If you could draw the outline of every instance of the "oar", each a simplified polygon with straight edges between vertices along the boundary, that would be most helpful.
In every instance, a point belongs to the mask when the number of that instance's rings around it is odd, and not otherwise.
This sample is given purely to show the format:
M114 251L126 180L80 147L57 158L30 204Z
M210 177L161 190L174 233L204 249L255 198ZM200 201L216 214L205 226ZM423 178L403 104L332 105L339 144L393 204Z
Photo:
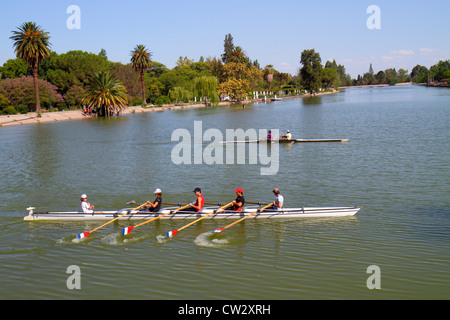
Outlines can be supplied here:
M88 237L89 237L90 233L91 233L117 220L126 215L132 211L137 210L142 207L146 205L146 203L143 204L129 211L127 211L123 214L119 216L112 220L111 220L104 224L88 232L84 232L77 235L78 240L79 239L82 239Z
M219 233L228 228L242 221L259 212L263 212L261 211L273 205L272 203L260 209L258 209L252 213L251 213L240 219L230 224L225 227L218 229L215 230L214 233Z
M133 229L151 222L161 218L165 216L170 214L175 213L190 206L189 204L173 211L170 211L164 214L158 216L152 219L141 223L137 225L133 226L126 227L122 229L121 235L124 236L130 233Z
M234 202L230 202L230 203L226 205L219 208L218 210L214 211L214 210L210 213L184 226L179 229L173 230L166 233L166 237L173 237L175 234L184 229L211 215L222 209L226 208L232 205L233 203Z

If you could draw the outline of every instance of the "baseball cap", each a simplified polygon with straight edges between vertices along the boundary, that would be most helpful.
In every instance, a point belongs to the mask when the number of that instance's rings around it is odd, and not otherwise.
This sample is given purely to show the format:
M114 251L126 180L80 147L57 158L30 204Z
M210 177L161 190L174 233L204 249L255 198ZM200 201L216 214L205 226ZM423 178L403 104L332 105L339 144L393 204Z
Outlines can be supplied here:
M155 193L153 194L162 193L161 189L157 188L154 192Z
M243 189L242 188L238 188L234 191L236 192L243 193Z
M86 194L83 194L79 197L83 199L87 198L87 195Z

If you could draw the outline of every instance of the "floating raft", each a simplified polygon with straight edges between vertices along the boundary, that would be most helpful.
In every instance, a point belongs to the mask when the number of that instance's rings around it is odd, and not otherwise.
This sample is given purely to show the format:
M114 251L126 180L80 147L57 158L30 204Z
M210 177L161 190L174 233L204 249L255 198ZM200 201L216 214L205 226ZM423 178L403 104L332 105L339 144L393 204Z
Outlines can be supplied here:
M28 215L24 217L24 221L82 221L105 220L110 220L114 219L128 211L129 213L118 220L122 221L133 220L146 220L154 218L165 213L169 213L172 209L163 209L156 213L134 211L131 209L124 209L116 211L101 211L88 214L74 211L70 212L34 212L34 208L28 208ZM287 208L279 211L273 210L266 210L262 212L251 216L251 218L278 218L291 219L311 217L334 217L353 216L363 207L301 207L299 208ZM240 212L228 211L212 214L205 219L239 219L255 211L258 207L251 208L249 207ZM204 209L201 213L193 212L181 211L161 217L161 220L186 219L196 219L214 211L214 209Z

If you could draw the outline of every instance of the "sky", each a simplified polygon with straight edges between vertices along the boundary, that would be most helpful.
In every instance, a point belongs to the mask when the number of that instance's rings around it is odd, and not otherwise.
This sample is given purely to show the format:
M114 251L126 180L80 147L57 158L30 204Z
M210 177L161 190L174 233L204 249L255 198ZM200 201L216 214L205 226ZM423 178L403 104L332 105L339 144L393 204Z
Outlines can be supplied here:
M229 0L225 1L207 0L162 1L144 0L16 0L2 2L0 14L0 65L15 57L10 38L12 31L25 22L32 21L43 27L51 36L52 50L60 54L72 50L80 50L97 53L104 48L110 61L129 63L131 50L138 44L144 44L152 53L152 59L173 68L180 56L198 61L202 57L221 57L225 36L230 33L233 37L235 45L242 47L251 60L258 60L261 67L271 63L276 70L296 75L300 66L301 52L306 49L313 49L320 54L323 65L329 59L345 66L347 72L354 78L368 71L371 63L375 72L391 68L411 70L417 64L429 67L441 60L450 59L450 25L448 17L450 10L450 0L425 1L421 0L329 0L325 1L301 0ZM79 15L68 9L72 5L79 7ZM379 11L367 10L372 4L378 7Z

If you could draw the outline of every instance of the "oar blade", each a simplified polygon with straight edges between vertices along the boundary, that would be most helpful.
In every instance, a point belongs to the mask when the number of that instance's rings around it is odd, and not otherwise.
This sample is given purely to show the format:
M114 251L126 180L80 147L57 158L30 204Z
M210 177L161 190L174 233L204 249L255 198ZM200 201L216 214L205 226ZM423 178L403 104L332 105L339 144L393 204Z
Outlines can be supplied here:
M126 227L122 229L121 235L124 236L130 233L131 233L131 231L135 228L132 226L128 226L130 227Z
M169 238L173 237L178 231L179 230L174 230L170 231L166 233L166 237Z
M221 228L214 230L214 233L218 233L222 232L225 228Z
M85 232L81 233L77 235L77 238L81 240L81 239L89 237L90 232Z

